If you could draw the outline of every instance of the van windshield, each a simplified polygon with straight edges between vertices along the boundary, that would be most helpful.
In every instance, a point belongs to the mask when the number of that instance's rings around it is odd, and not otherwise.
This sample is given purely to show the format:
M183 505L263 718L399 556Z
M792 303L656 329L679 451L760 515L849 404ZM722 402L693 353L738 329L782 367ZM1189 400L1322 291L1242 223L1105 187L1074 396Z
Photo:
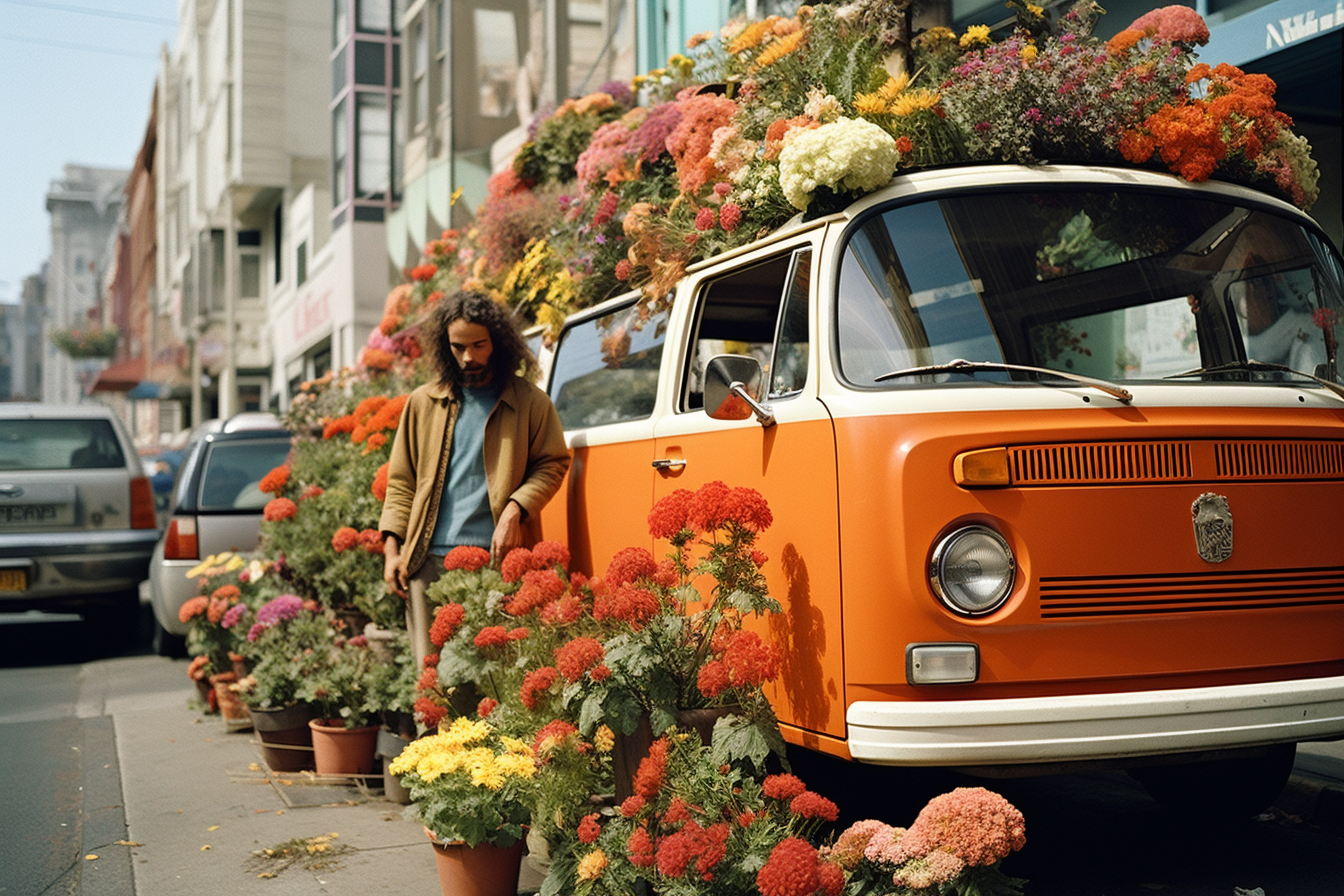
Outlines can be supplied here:
M1197 377L1177 381L1305 381L1263 365L1279 365L1338 383L1337 335L1344 327L1339 256L1312 232L1267 210L1180 193L1090 190L1084 185L1064 190L1003 191L959 195L881 209L855 223L842 256L837 302L840 373L859 387L896 388L958 382L1049 381L1044 371L959 369L887 377L893 373L961 359L1045 368L1109 380L1157 380L1199 370Z

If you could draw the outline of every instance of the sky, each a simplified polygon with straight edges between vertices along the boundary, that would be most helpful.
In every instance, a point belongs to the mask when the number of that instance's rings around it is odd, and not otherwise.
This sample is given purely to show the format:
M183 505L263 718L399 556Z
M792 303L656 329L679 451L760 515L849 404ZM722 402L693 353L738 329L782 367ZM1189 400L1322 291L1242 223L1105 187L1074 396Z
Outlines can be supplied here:
M50 219L44 201L51 182L62 177L65 163L129 169L135 160L147 126L161 47L172 47L176 36L177 0L0 0L0 302L18 303L24 277L37 272L50 251Z

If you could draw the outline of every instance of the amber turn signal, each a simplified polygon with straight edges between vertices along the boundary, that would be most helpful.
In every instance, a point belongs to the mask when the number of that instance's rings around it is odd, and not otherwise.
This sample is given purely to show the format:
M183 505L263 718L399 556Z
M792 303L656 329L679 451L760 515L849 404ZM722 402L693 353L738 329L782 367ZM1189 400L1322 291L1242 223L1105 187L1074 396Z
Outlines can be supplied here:
M1011 485L1007 448L999 447L965 452L958 454L954 459L954 477L957 484L968 488L1005 487Z

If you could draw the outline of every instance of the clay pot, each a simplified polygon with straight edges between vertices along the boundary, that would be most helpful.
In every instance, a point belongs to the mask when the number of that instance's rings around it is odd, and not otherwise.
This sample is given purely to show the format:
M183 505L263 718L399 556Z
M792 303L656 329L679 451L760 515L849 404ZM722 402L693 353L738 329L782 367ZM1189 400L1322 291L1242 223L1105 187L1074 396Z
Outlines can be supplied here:
M237 681L239 677L231 671L210 676L210 682L213 687L220 713L228 729L233 730L246 730L252 727L251 717L248 709L237 693L231 690L229 685Z
M444 844L435 838L432 832L425 829L435 853L436 866L439 876L442 896L516 896L525 841L520 840L511 846L503 848L484 843L471 848L460 842Z
M361 776L370 774L374 765L378 726L349 729L345 728L339 719L333 720L312 719L308 724L311 732L315 770L318 775L342 775Z

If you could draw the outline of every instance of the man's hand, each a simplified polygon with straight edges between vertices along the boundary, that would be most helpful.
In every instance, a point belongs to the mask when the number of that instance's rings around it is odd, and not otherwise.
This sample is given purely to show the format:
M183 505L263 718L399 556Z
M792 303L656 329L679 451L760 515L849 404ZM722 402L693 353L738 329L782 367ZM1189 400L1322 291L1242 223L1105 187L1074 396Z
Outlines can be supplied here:
M388 536L384 542L384 580L389 590L403 599L407 597L407 589L408 585L406 572L400 561L399 540L393 536Z
M493 534L491 545L491 564L497 567L512 549L523 546L521 506L511 499L505 506Z

